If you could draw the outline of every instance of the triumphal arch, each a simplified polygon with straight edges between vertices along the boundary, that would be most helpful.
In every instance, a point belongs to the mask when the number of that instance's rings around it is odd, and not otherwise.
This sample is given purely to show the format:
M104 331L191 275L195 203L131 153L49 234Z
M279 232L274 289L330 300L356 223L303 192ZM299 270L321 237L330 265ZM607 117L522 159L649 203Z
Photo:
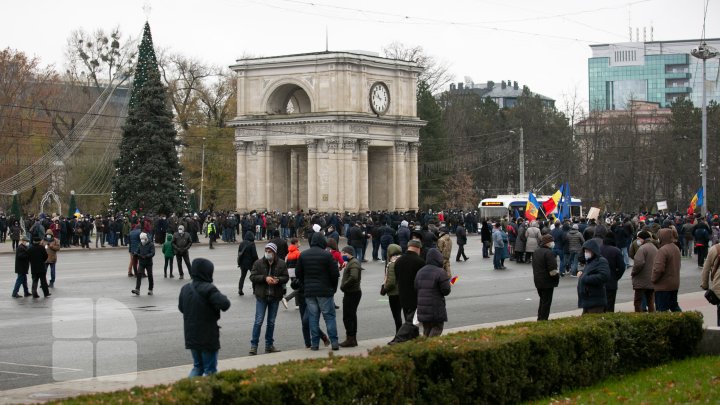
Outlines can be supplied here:
M237 154L237 209L242 212L257 210L295 211L300 209L322 211L412 210L418 208L418 165L419 129L426 123L417 118L416 97L417 76L421 70L416 63L384 58L361 52L321 52L240 60L231 67L237 74L237 116L228 124L235 128L235 147Z

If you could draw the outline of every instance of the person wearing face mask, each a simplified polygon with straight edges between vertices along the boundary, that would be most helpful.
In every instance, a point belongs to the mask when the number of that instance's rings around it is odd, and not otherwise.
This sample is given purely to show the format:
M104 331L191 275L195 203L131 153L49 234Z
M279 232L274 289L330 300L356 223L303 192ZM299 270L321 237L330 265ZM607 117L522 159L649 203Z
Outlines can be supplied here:
M172 244L173 250L177 260L179 276L179 279L184 279L184 274L182 264L184 260L187 269L190 270L189 250L192 245L191 236L187 233L186 233L183 225L178 225L178 231L173 236Z
M265 334L265 353L273 353L281 351L274 346L274 335L275 321L280 303L284 293L284 286L289 280L288 270L285 262L277 257L277 246L273 243L268 243L264 250L264 256L256 261L253 265L250 276L256 300L256 308L249 355L256 355L263 322L267 313L267 322Z
M10 230L10 236L12 244L12 248L15 252L20 243L20 240L22 231L18 221L16 221L11 225Z
M29 270L30 264L28 252L28 245L29 239L25 236L23 236L15 252L15 272L17 275L15 285L13 289L12 296L14 298L20 298L19 290L22 285L24 292L24 296L27 297L32 295L29 290L27 280L27 275Z
M42 242L42 244L45 248L48 256L46 262L46 266L50 271L50 280L49 287L54 288L56 273L57 253L60 249L60 245L59 240L55 238L52 231L48 230Z
M583 314L594 313L604 313L607 303L606 284L611 276L608 261L601 255L600 246L597 239L591 239L582 244L583 252L586 262L584 270L577 273L579 278L577 287L578 299L578 307L583 309Z
M652 242L650 233L646 231L641 231L638 233L636 245L639 241L639 247L634 255L634 259L631 274L634 293L634 308L635 312L644 312L643 307L644 303L648 312L655 312L654 295L654 288L651 280L653 263L658 250Z
M534 253L532 263L534 282L536 288L539 296L539 304L537 318L538 321L548 320L553 296L554 288L558 286L560 277L559 274L557 261L552 249L556 246L552 234L546 234L541 237L541 243Z
M46 299L50 294L47 279L47 274L46 261L48 256L45 247L40 244L42 239L37 237L33 237L32 244L28 249L28 253L31 270L32 280L32 294L34 298L40 298L37 291L39 283Z
M144 232L140 234L140 244L137 251L138 263L138 270L136 276L136 286L132 293L136 295L140 295L140 290L142 278L146 271L149 285L148 295L153 295L154 280L152 271L153 267L153 258L155 254L155 248L153 243L149 239L149 235Z
M346 264L341 281L340 288L344 294L343 299L343 321L346 331L346 340L339 344L340 347L355 347L358 345L356 337L357 335L357 309L362 296L361 287L361 274L362 270L361 265L358 259L354 257L356 250L351 246L345 246L342 250L344 260Z

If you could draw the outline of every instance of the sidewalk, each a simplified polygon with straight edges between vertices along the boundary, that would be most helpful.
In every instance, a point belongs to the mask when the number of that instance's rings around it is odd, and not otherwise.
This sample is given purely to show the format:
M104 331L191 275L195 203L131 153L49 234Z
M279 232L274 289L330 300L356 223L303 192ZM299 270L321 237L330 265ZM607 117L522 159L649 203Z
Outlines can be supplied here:
M151 386L161 384L169 384L187 377L193 365L188 365L144 371L133 374L117 375L46 384L4 391L0 391L0 404L23 403L41 403L45 401L99 392L108 392L127 389L137 386ZM222 360L218 361L218 370L255 368L261 365L269 365L291 360L327 357L330 350L324 348L316 352L305 349L292 350L271 354L263 354ZM701 292L680 295L679 300L683 311L699 311L703 313L705 327L716 327L716 307L709 305ZM342 356L353 355L364 355L372 348L386 345L393 337L375 339L360 341L357 348L342 349L334 354ZM444 334L462 331L481 329L527 321L534 321L535 317L445 329ZM551 314L551 319L581 315L581 309ZM616 304L616 312L633 312L633 302Z

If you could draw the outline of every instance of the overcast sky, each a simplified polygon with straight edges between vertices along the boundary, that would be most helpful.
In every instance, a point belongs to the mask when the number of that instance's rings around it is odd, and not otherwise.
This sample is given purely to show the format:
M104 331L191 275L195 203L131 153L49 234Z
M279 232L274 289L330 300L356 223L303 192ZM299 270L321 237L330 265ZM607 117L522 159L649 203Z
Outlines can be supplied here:
M166 47L217 65L230 66L242 53L264 56L323 51L327 26L330 50L361 50L381 52L383 46L395 41L424 47L427 53L449 63L457 82L469 76L476 82L512 80L528 86L534 91L556 99L561 109L564 96L576 92L582 101L587 101L587 60L591 55L589 44L629 41L628 27L639 28L641 42L643 27L647 27L647 40L653 25L655 40L697 39L702 35L705 0L650 0L628 1L604 0L564 0L560 1L514 0L382 0L351 1L347 0L165 0L161 1L127 0L120 2L77 0L15 0L2 2L3 21L0 25L0 46L13 48L41 58L42 63L62 67L67 38L72 30L120 27L123 32L138 37L146 18L143 6L150 3L150 20L155 46ZM720 2L709 2L706 38L720 37Z

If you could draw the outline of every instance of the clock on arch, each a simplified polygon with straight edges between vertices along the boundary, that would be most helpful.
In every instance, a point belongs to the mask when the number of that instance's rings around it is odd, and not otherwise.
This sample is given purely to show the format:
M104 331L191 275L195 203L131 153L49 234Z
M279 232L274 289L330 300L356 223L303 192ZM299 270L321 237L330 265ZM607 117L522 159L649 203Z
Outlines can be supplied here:
M380 82L376 82L371 86L369 96L370 105L373 112L379 115L383 115L388 111L390 100L390 96L388 88L384 83Z

